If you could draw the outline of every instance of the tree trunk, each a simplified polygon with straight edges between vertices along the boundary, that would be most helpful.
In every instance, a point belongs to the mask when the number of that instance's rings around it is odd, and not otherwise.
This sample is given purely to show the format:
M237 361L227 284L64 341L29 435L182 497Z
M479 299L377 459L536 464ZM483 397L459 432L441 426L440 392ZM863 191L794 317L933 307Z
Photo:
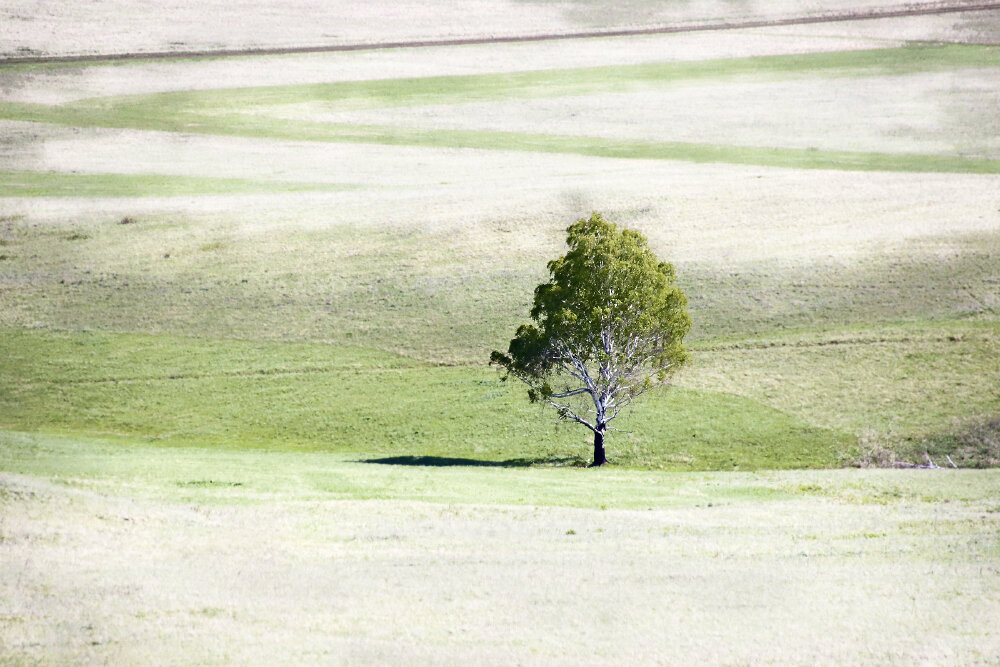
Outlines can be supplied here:
M599 429L594 431L594 457L592 462L589 467L595 467L603 465L607 462L604 445L604 429Z

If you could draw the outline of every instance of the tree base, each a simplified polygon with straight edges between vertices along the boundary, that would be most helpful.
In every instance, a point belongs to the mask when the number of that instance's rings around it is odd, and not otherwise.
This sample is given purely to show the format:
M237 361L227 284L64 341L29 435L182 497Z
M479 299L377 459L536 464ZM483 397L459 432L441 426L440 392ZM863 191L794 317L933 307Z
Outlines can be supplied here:
M604 431L603 428L594 432L594 449L593 462L587 467L598 467L607 463L604 445Z

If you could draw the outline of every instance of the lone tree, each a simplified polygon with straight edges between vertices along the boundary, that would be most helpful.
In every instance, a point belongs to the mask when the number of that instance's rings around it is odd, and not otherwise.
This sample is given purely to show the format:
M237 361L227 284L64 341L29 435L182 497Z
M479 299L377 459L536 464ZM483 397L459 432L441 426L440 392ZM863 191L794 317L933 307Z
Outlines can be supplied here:
M503 379L513 376L527 384L530 401L547 403L556 409L560 419L580 423L594 432L594 467L607 463L603 441L610 422L638 396L659 385L663 385L688 357L681 342L691 327L684 294L676 284L673 265L658 260L641 234L629 229L621 230L596 212L568 227L567 254L548 263L551 278L536 288L530 316L535 324L521 324L505 353L493 351L490 362L504 369Z

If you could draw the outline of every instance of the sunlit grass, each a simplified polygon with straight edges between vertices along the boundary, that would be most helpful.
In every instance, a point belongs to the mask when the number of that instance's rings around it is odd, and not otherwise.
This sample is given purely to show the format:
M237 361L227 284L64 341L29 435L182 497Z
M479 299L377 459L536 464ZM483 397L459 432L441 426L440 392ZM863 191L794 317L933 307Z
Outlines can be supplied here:
M587 458L590 446L586 431L568 426L556 427L553 416L526 402L522 387L501 383L497 374L489 369L436 367L381 355L377 351L326 346L175 339L163 336L131 336L100 334L36 334L6 331L1 348L9 360L1 378L7 389L0 400L1 424L6 427L145 436L163 444L204 444L232 448L276 448L299 451L378 452L400 456L464 457L492 462ZM814 428L777 411L732 395L677 389L651 397L619 424L623 432L611 435L610 457L622 464L677 469L743 469L833 466L846 451L851 439L842 433Z
M612 469L397 465L373 463L363 455L253 451L200 447L165 448L125 438L86 438L0 432L0 545L6 560L0 571L0 632L7 654L22 662L79 662L97 657L118 662L257 662L265 655L299 660L345 655L435 662L445 655L482 662L567 660L616 664L624 654L639 663L652 654L680 663L694 656L709 661L836 662L988 661L997 648L997 471L789 471L758 473L676 473ZM587 633L596 623L616 636ZM774 623L790 631L775 640Z
M866 51L233 89L95 98L61 105L0 104L0 116L85 128L125 128L211 136L217 143L185 145L185 160L240 136L260 142L236 156L268 156L266 139L281 139L282 159L268 174L306 173L294 162L299 141L428 148L406 154L419 179L376 169L384 154L366 156L365 179L413 209L414 223L340 222L337 198L309 204L304 191L345 189L340 176L325 183L154 174L155 166L130 174L6 170L0 194L50 207L63 198L112 198L123 214L5 218L0 233L1 325L8 327L8 426L141 434L161 442L378 452L403 456L465 457L493 461L587 457L586 432L551 427L551 416L531 410L515 387L499 387L484 362L526 316L530 293L561 246L559 214L523 212L509 218L469 208L469 223L434 225L421 206L446 184L422 173L425 159L449 159L441 148L476 148L462 156L473 163L491 150L582 155L765 165L786 180L786 168L994 173L999 161L972 157L778 148L511 132L323 122L280 117L281 108L314 103L330 111L588 95L752 81L847 81L866 77L998 68L998 50L993 47L919 45ZM680 224L688 213L681 187L668 215L607 211L635 218L665 252L678 237L689 256L674 259L694 318L694 363L680 379L681 389L649 399L619 436L618 463L678 469L838 465L855 436L873 430L915 442L948 436L956 420L987 419L1000 410L996 364L996 234L951 234L967 220L943 220L940 236L882 246L849 238L854 228L838 219L847 237L831 243L821 215L800 206L809 223L770 222L768 208L805 195L802 182L789 179L785 190L769 190L748 220L734 202L723 212L700 200L694 217L734 216L738 223ZM195 211L200 195L259 195L284 194L264 214L247 205L225 216ZM774 244L793 234L800 253L764 252L752 262L721 235L758 233ZM77 362L44 331L94 331L95 347ZM175 212L144 215L126 210L130 197L173 196ZM989 177L973 175L968 181L944 183L941 197L961 196ZM275 204L287 204L286 219L303 214L307 224L275 223ZM568 189L576 180L569 166L545 187ZM22 122L18 141L49 140ZM509 174L514 160L485 169L484 178ZM692 252L702 234L722 252ZM85 159L69 155L68 164L89 166ZM87 140L66 150L88 151ZM961 215L985 215L974 205ZM663 172L664 187L679 175ZM808 247L811 234L828 239ZM830 345L847 331L848 344ZM336 158L350 163L350 149Z
M665 472L654 470L625 470L614 466L594 471L560 462L538 461L529 470L521 460L493 467L460 458L421 461L400 457L396 460L374 452L327 452L199 446L166 447L135 436L93 435L60 435L0 430L0 469L10 473L30 475L61 484L111 493L126 486L135 497L184 502L218 504L327 499L358 500L388 499L441 503L578 507L592 509L634 509L769 504L804 498L856 505L880 505L888 503L995 502L995 471L944 473L881 471L855 471Z

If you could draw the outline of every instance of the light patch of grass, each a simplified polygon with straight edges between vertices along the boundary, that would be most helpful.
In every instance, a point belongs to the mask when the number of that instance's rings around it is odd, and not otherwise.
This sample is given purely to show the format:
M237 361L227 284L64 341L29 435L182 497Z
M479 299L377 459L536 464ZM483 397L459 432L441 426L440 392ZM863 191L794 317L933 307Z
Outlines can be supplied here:
M406 661L507 661L640 662L651 654L673 662L721 662L910 663L927 658L947 663L988 661L1000 645L997 631L1000 517L994 510L998 471L801 471L758 473L668 473L645 471L375 465L336 454L154 447L125 439L94 439L0 432L0 513L6 567L0 569L0 640L19 661L191 662L253 662L269 655L304 663L317 656ZM775 640L775 623L787 630Z
M400 500L447 504L571 507L599 510L724 507L730 505L781 504L798 499L821 498L834 504L857 505L892 496L900 503L995 503L994 483L999 471L910 471L845 469L742 472L695 472L623 469L615 466L595 470L572 466L476 465L460 460L440 465L405 459L394 461L373 452L320 452L190 446L166 447L135 436L57 434L0 430L0 471L49 480L55 484L140 498L215 505L238 504L266 505L277 501L344 500Z
M5 57L40 55L208 50L313 45L392 42L483 37L487 35L531 35L699 23L765 19L832 12L849 12L884 6L885 0L825 0L821 6L810 7L788 0L775 0L703 5L680 3L613 2L568 2L555 7L549 2L483 0L457 14L450 3L439 0L411 0L404 16L387 17L380 7L359 6L346 13L339 5L311 7L307 13L299 3L277 5L262 13L254 1L232 0L136 8L105 0L96 0L62 12L19 13L13 9L1 49ZM886 31L903 18L871 22ZM114 65L114 59L100 61L102 66Z
M771 338L758 344L695 350L696 362L682 381L687 386L737 393L798 416L810 423L857 433L895 433L900 440L919 440L949 426L951 417L968 417L995 412L1000 405L1000 329L995 322L944 322L929 324L913 324L877 332L846 332L812 340Z
M967 157L1000 158L998 135L996 68L972 68L941 72L913 72L900 75L853 77L790 77L777 80L747 76L724 84L714 79L690 81L678 86L591 95L550 96L542 98L519 98L450 104L391 106L359 110L343 110L334 102L321 101L253 108L258 114L288 120L399 126L427 130L481 130L532 133L543 127L546 134L647 141L702 142L734 146L766 146L817 151L858 151L916 154L927 153Z

